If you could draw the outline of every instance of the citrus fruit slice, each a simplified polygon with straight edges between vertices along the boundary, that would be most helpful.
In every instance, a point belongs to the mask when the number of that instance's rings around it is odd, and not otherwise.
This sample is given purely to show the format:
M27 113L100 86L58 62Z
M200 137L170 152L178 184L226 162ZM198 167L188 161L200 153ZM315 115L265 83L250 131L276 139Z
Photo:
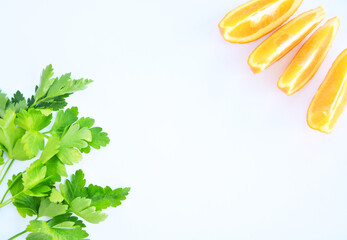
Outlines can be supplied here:
M244 43L251 42L260 38L277 28L293 15L301 4L303 0L253 0L238 7L227 14L219 24L219 28L224 39L227 41L234 43Z
M282 91L288 95L291 95L300 90L307 83L311 80L320 67L329 51L337 33L340 24L339 19L336 17L329 20L312 35L302 47L292 61L289 66L285 71L278 82L278 86Z
M312 101L310 106L308 110L307 119L308 125L312 128L320 131L326 133L331 133L338 119L342 113L347 103L347 49L345 49L338 57L332 66L325 79L318 90Z
M264 70L280 59L284 56L302 41L318 24L322 22L325 17L325 12L322 7L318 7L318 8L311 10L300 15L289 22L282 27L273 34L260 45L255 49L248 59L248 63L254 73L258 73Z

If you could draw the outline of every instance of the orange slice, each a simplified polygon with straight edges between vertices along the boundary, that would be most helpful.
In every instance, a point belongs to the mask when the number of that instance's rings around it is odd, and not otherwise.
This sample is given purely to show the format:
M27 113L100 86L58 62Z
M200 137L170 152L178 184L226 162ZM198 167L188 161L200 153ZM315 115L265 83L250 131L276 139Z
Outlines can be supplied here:
M278 30L267 39L259 46L255 49L248 59L248 63L254 73L258 73L264 70L280 59L284 56L296 46L321 22L322 22L325 17L325 10L321 7L317 8L302 14L295 18L285 25Z
M307 119L308 125L312 128L320 131L326 133L331 133L338 119L342 113L347 103L347 49L345 49L338 57L332 66L324 81L318 90L312 101L310 106L308 110Z
M254 41L262 37L282 24L293 15L301 4L303 0L253 0L238 7L227 14L219 24L219 28L224 39L227 41L234 43L245 43Z
M303 46L299 51L283 74L278 82L278 86L282 91L288 95L291 95L298 91L308 83L313 77L318 70L325 58L328 52L329 51L337 33L340 24L339 19L336 17L329 20L312 35Z

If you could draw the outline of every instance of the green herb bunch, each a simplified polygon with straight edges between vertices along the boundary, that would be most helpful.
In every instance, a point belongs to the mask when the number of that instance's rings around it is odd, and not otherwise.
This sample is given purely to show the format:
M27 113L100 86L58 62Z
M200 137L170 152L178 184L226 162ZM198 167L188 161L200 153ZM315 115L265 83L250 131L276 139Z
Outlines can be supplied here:
M69 178L63 181L62 177L68 177L66 170L66 165L72 165L81 161L82 155L90 152L91 148L98 149L106 146L109 142L108 135L99 127L94 127L94 119L87 117L78 118L78 108L74 107L63 110L67 106L66 98L75 92L86 88L92 81L88 79L73 80L70 73L54 78L53 68L50 64L42 72L40 85L36 87L35 94L26 100L22 93L17 91L11 99L0 91L0 187L3 187L3 183L9 170L15 161L23 161L32 160L30 166L24 171L12 176L7 183L7 188L0 199L0 209L11 203L15 206L22 217L30 216L32 218L25 230L9 239L14 239L20 235L28 233L26 239L33 240L53 240L84 239L88 237L83 220L92 223L98 223L106 219L107 215L101 211L107 208L119 206L128 194L130 188L123 188L111 189L108 185L104 188L91 184L87 186L83 171L79 170Z

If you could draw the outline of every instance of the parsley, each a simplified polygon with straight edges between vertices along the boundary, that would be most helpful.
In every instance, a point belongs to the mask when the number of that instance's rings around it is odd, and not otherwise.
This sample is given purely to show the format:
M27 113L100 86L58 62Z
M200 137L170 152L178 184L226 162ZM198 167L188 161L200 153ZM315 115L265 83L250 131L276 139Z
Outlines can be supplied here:
M0 91L0 188L9 170L15 161L32 161L27 169L12 176L7 182L7 188L0 201L0 209L12 203L22 217L36 217L28 225L24 231L10 238L14 239L23 234L27 234L26 239L33 240L46 239L50 240L85 239L89 236L85 229L86 225L82 222L98 223L106 219L107 215L102 211L110 207L118 207L129 193L130 188L121 188L113 189L107 185L105 188L91 184L87 185L83 171L79 170L68 179L66 166L75 164L81 161L84 154L89 153L92 149L99 149L106 146L109 142L108 134L99 127L94 126L95 120L88 117L78 117L78 107L65 108L67 104L66 98L75 92L86 88L92 81L88 79L73 80L70 73L55 78L52 66L48 65L42 72L40 85L36 87L34 95L26 99L19 90L10 98Z

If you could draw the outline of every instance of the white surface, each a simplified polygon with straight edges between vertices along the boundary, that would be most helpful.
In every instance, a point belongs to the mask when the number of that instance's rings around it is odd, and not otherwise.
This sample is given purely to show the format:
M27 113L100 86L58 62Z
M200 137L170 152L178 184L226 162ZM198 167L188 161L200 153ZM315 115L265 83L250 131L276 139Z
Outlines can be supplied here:
M79 106L81 116L90 116L110 134L111 142L108 147L86 156L80 165L68 169L70 173L79 168L84 168L88 182L104 185L133 187L129 196L120 208L108 210L109 218L101 224L87 226L92 240L212 240L331 240L347 239L347 142L347 114L342 116L333 134L327 135L311 130L306 123L306 111L315 92L337 55L346 47L347 27L346 0L306 0L296 14L323 5L329 18L337 15L341 20L341 27L335 43L326 60L314 79L298 94L288 97L277 89L276 82L297 49L277 64L261 74L253 75L246 63L248 56L261 41L245 45L235 45L225 42L218 33L217 24L228 11L245 2L241 0L160 0L58 1L0 1L0 45L1 89L10 94L19 88L28 96L32 93L43 67L52 62L57 74L72 72L74 77L87 77L95 80L90 88L71 97L70 104ZM28 219L22 219L11 206L0 210L0 239L5 239L24 229ZM12 173L24 169L24 164L16 163Z

